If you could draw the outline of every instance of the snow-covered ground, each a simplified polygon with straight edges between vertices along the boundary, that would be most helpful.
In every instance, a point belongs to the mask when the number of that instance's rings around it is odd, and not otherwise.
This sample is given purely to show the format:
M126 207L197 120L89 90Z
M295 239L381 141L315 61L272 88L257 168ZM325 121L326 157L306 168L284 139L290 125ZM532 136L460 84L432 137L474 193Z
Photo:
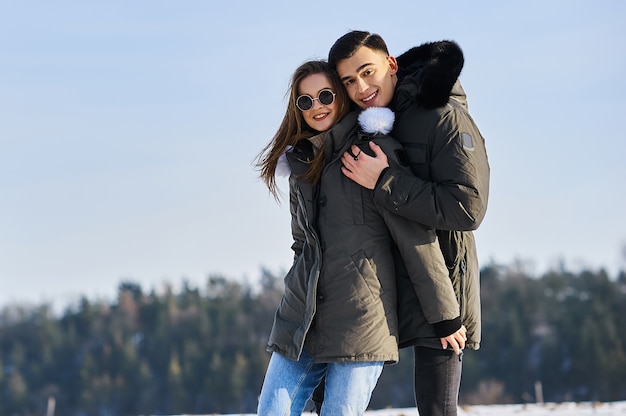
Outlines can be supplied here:
M621 402L601 403L557 403L535 404L500 405L478 406L464 406L459 408L458 416L593 416L609 416L619 415L626 416L626 401ZM367 416L418 416L418 411L414 408L408 408L406 409L380 410L367 412Z
M619 402L599 403L594 402L572 403L556 403L534 404L467 406L459 407L458 416L618 416L616 415L626 416L626 401ZM419 414L415 408L406 408L402 409L390 409L370 411L366 412L366 416L418 416ZM253 414L232 414L222 416L256 416ZM305 416L314 415L314 413L304 413Z

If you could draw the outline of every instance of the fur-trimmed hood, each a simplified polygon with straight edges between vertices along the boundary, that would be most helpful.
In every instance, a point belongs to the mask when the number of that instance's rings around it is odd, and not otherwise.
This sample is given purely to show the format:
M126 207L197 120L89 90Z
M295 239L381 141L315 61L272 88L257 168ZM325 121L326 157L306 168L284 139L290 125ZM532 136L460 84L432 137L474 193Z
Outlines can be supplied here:
M440 107L446 104L451 94L460 102L465 103L465 94L457 81L464 64L464 58L462 50L456 42L447 40L434 42L425 43L407 51L396 58L399 66L398 75L399 84L411 84L418 89L412 92L416 94L415 98L425 107L430 108Z

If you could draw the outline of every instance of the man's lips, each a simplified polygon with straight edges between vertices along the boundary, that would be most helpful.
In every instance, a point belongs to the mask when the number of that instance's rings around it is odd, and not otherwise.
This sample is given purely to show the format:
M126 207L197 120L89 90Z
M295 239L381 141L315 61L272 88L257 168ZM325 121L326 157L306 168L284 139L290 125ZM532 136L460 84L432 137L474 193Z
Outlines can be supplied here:
M377 97L378 93L378 91L376 91L361 100L363 103L367 105L368 103L372 101Z

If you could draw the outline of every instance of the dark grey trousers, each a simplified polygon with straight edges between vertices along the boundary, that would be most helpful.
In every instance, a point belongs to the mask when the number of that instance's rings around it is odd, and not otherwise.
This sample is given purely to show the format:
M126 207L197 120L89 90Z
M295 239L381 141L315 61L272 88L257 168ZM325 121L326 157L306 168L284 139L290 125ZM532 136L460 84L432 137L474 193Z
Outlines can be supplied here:
M462 369L462 355L456 355L453 351L414 346L415 372L414 376L415 398L418 410L420 416L457 416L458 399Z

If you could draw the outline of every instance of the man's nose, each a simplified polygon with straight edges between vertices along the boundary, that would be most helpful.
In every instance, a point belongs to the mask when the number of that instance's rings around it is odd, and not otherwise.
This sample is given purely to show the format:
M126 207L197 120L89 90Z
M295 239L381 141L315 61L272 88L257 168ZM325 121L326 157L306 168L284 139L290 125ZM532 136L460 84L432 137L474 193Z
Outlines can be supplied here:
M362 93L362 92L366 91L369 86L363 79L359 78L356 80L358 91L358 92Z

